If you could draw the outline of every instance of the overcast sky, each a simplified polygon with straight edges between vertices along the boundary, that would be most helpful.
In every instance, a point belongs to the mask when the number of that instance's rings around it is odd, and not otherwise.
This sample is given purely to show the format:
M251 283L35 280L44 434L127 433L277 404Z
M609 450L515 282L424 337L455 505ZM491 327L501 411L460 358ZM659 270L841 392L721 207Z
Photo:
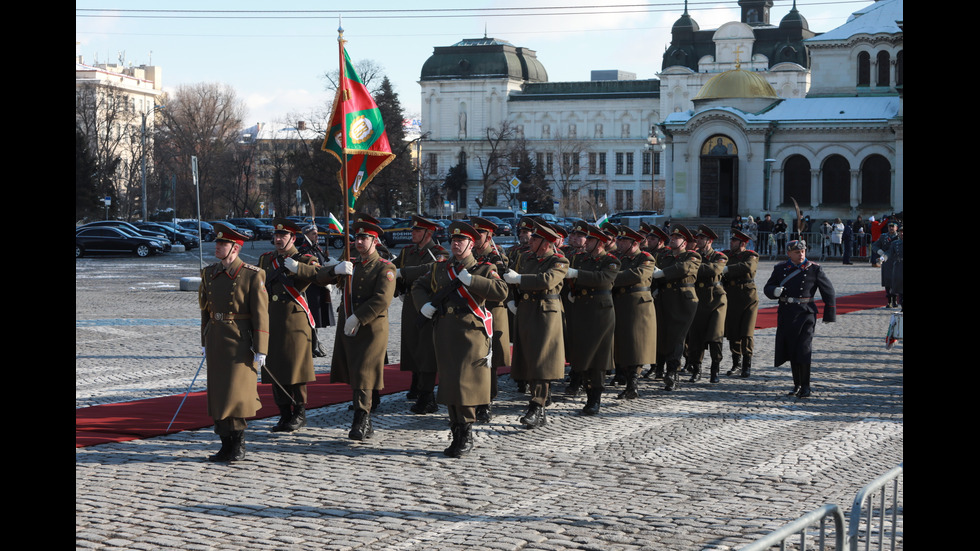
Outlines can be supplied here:
M348 2L354 9L342 12L324 9L326 2L286 0L277 3L246 0L208 2L172 0L165 3L140 1L110 4L104 1L76 0L76 54L81 54L85 63L117 62L122 57L127 65L160 65L166 91L184 83L217 82L231 84L249 108L245 123L304 120L331 102L324 74L338 67L337 30L342 18L348 52L354 62L367 58L381 65L391 80L408 116L420 114L419 73L435 46L447 46L466 38L492 37L535 50L551 81L589 80L591 69L617 69L634 73L641 79L657 77L672 25L683 12L683 1L589 0L470 0L462 10L458 0L377 1L372 4ZM849 14L872 2L799 0L795 3L813 31L824 32L845 23ZM738 2L690 1L688 11L703 30L739 19ZM775 1L770 20L775 25L791 9L793 1Z

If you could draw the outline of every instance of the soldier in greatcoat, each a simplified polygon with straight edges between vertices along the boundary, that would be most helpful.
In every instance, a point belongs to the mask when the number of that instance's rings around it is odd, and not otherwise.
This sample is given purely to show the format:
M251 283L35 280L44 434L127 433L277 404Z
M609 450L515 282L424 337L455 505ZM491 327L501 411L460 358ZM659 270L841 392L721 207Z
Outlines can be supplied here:
M571 257L565 285L568 289L568 302L566 306L567 355L572 367L572 373L586 387L587 403L581 411L582 415L594 415L599 412L606 371L613 369L613 344L616 322L616 311L613 305L612 288L619 270L619 259L604 249L611 241L599 228L578 221L573 229L587 232L583 250Z
M332 283L349 287L343 290L344 299L338 309L338 323L332 361L331 382L347 383L352 388L354 417L349 437L355 440L365 440L374 433L370 417L374 393L384 388L383 374L385 354L389 335L388 309L394 294L396 270L391 262L380 257L376 248L383 230L375 224L368 222L355 222L352 226L355 236L355 247L359 256L353 261L344 261L332 268L321 269L318 273L318 282L322 284Z
M418 278L413 286L412 293L423 317L432 320L433 347L439 351L436 361L439 375L438 402L447 406L453 441L443 454L450 457L460 457L472 449L472 425L476 420L476 408L490 401L493 327L492 313L484 306L490 300L499 302L505 299L508 292L507 285L497 274L495 264L488 262L478 262L472 253L473 245L478 236L477 229L463 221L454 221L448 229L451 240L452 261L430 264L429 271Z
M422 328L416 323L419 313L411 293L412 286L417 278L429 270L429 265L448 255L446 249L433 241L433 237L439 226L433 221L416 215L411 218L413 222L411 233L412 244L404 247L397 258L393 262L397 270L396 296L404 297L401 315L401 358L400 370L412 372L412 380L408 395L409 399L416 398L416 403L409 409L415 414L435 413L438 409L435 399L436 351L432 348L431 327Z
M525 216L519 220L517 230L518 242L507 250L508 266L509 270L514 270L520 273L525 260L528 255L530 238L535 228L535 218ZM515 352L517 347L516 328L517 305L519 298L516 285L511 285L511 294L506 304L508 311L508 321L511 334L511 341L514 345ZM527 369L523 369L518 365L524 358L518 354L513 354L512 362L511 378L517 383L518 391L523 394L527 392L527 381L516 378L518 373L526 373Z
M562 304L559 296L568 267L568 260L554 249L559 236L549 227L535 220L534 224L535 230L529 240L528 252L521 257L520 272L511 269L503 276L506 282L517 286L516 325L515 334L513 376L515 380L528 382L531 392L531 399L527 411L519 420L526 428L534 428L546 424L545 409L548 398L550 382L564 378L565 353L562 331Z
M681 224L675 224L670 232L669 251L661 255L653 277L662 284L657 298L661 303L664 327L663 332L663 341L657 344L665 349L664 355L665 371L665 390L671 391L676 388L679 381L678 371L682 360L687 336L697 311L698 299L695 289L695 284L701 261L700 254L687 250L687 242L694 240L690 231Z
M293 221L278 217L273 222L273 242L275 249L260 256L257 265L266 272L265 279L269 297L270 336L268 358L261 382L272 385L274 400L280 412L280 418L271 430L275 432L293 432L306 425L307 383L315 380L312 351L316 324L307 300L306 290L316 278L318 265L313 255L300 253L295 245L300 229Z
M576 220L568 233L567 240L568 245L563 253L569 260L571 269L578 254L583 253L587 239L589 225L583 220ZM565 315L564 335L567 358L571 364L572 333L568 326L570 306L573 302L569 293L573 282L566 281L561 293ZM573 363L568 376L568 384L565 389L565 395L570 396L577 396L583 386L583 381L581 377L584 372L576 369Z
M646 230L644 242L640 248L654 257L655 263L667 249L666 244L669 240L667 233L658 226L645 223L641 223L641 229ZM652 285L652 290L658 322L657 327L657 337L659 342L663 341L664 324L661 303L659 299L660 287L659 281L655 280ZM657 379L662 379L664 374L664 347L658 347L656 361L651 365L650 369L643 374L643 378L648 378L652 375Z
M208 415L215 420L214 431L220 437L222 445L217 453L208 458L212 461L237 461L245 458L244 437L245 419L254 416L261 406L257 390L257 372L265 362L269 340L268 297L265 286L265 273L257 267L244 263L238 256L246 237L221 223L215 223L215 256L220 262L208 266L202 270L199 300L201 311L201 340L207 363L207 393Z
M776 340L774 365L778 367L789 360L795 388L788 394L803 398L811 396L811 371L812 341L819 309L814 302L817 291L824 303L823 323L836 322L836 308L834 287L820 265L806 259L806 241L794 240L787 243L788 260L776 265L764 288L764 292L767 297L778 300Z
M706 225L701 225L696 235L697 250L702 260L698 270L696 289L698 297L698 309L688 337L688 358L693 371L690 383L700 380L705 349L709 349L710 365L710 382L715 383L719 381L718 375L723 354L722 349L727 308L727 297L721 280L724 268L727 264L727 256L711 248L718 235Z
M510 366L512 361L509 316L505 298L500 300L487 300L485 307L493 314L493 351L491 367L491 385L490 402L476 406L476 422L484 423L489 422L492 418L491 404L498 394L498 368L504 366ZM493 264L498 275L506 272L508 268L508 260L493 241L494 234L497 229L497 225L489 220L476 216L470 218L470 223L477 232L473 247L473 254L478 263L489 263Z
M651 287L656 264L652 255L640 249L642 235L627 226L618 226L616 240L617 246L616 255L621 263L612 288L615 310L614 358L617 370L625 381L625 390L618 396L622 399L638 399L637 379L642 365L655 363L658 345L656 311L651 291Z
M751 237L740 230L732 230L730 249L723 252L729 259L724 271L723 281L728 301L726 317L725 335L729 342L733 365L726 375L746 377L750 376L752 358L754 351L754 332L759 304L755 280L759 256L755 251L747 249L747 244Z

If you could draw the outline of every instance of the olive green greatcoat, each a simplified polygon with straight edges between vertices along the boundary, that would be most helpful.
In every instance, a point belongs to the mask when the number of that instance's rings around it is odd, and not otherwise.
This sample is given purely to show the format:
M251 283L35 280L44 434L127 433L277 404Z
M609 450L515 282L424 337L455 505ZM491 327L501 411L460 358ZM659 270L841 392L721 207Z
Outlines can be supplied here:
M515 335L512 378L518 381L537 381L558 380L564 377L565 354L562 330L562 304L559 296L568 267L568 259L550 249L542 257L530 254L518 255L516 265L520 267L521 281L516 290L517 312L515 319Z
M265 287L265 272L237 258L226 271L220 262L202 269L202 280L199 290L199 303L202 315L201 341L206 350L208 415L217 421L232 417L243 418L254 416L261 406L257 390L257 367L254 362L254 353L267 353L269 340L268 297Z
M723 253L710 249L700 251L702 259L698 272L696 283L696 290L698 298L698 308L689 335L689 347L694 351L701 351L708 342L721 342L724 336L725 323L727 308L727 297L721 282L724 268L727 264L727 258Z
M658 321L651 290L656 263L653 256L640 249L634 256L619 255L620 268L614 282L613 293L615 309L615 319L614 359L617 364L628 366L651 364L655 362L659 343L657 331Z
M758 311L759 303L755 280L759 255L754 251L734 252L729 250L724 253L728 258L728 270L723 279L728 301L725 328L725 337L729 339L737 339L754 336L754 332Z
M316 278L317 264L313 256L299 253L296 247L291 247L281 258L275 250L259 256L258 267L264 270L269 298L269 316L270 332L269 349L266 368L279 384L286 386L314 381L315 377L312 353L313 331L307 312L286 290L287 282L305 298L305 291ZM288 282L280 275L270 284L275 269L271 263L278 257L280 265L285 257L291 257L299 262L298 273L285 272ZM273 380L263 372L262 383L274 384Z
M566 311L566 329L569 334L566 340L568 344L567 356L573 371L582 372L597 370L604 372L613 368L613 348L616 318L611 291L619 269L620 261L614 256L605 252L594 258L585 252L574 255L570 260L570 266L578 270L578 278L566 280L569 300Z
M507 295L502 300L487 299L486 308L490 310L493 316L493 331L494 329L492 367L510 366L512 361L509 316L509 312L506 306ZM472 251L478 263L489 263L493 264L498 275L506 272L508 268L508 259L497 252L488 243L482 251Z
M436 359L439 379L437 402L452 406L475 406L489 403L491 398L491 366L481 359L486 357L490 349L490 338L487 334L483 321L476 316L458 291L452 291L438 307L438 311L428 325L432 326L433 348L438 351ZM494 265L489 263L480 263L471 255L461 261L454 261L457 272L465 268L473 278L466 290L481 308L487 301L500 301L505 299L508 291L507 285L499 276ZM430 271L417 279L411 291L416 304L423 305L431 300L435 294L451 285L453 280L449 274L450 262L442 262L430 265Z
M698 308L698 297L695 291L695 284L701 261L700 254L691 251L679 252L669 251L660 257L660 267L665 275L660 279L661 289L657 299L661 302L663 326L663 341L658 344L663 347L663 361L679 361L683 356L685 342Z
M400 371L435 372L435 352L431 346L431 335L429 331L423 331L416 322L419 314L418 307L413 300L411 290L416 279L429 271L429 265L435 261L438 256L448 254L446 249L430 240L423 248L413 244L404 247L399 255L393 262L400 271L399 281L395 292L404 297L401 313L401 337Z
M344 329L347 318L343 301L338 308L338 323L331 367L331 382L347 383L354 389L365 389L380 390L384 388L383 374L385 353L387 348L389 332L388 309L394 294L395 284L395 265L374 253L365 258L358 257L354 262L353 276L342 278L333 273L333 268L323 268L318 271L317 282L323 284L334 283L340 285L349 280L351 284L352 312L361 324L354 336L345 336Z

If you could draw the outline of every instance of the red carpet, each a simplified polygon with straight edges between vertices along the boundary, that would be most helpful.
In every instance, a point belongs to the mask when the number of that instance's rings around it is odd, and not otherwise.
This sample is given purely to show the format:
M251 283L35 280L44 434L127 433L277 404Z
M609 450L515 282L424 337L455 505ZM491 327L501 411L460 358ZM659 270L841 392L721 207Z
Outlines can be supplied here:
M118 442L164 435L183 398L183 394L164 397L76 409L76 448L111 442ZM210 426L214 423L207 415L206 391L189 393L177 419L170 429L171 433L186 430L194 430ZM351 401L351 389L345 384L329 383L329 375L318 375L316 381L308 385L308 409ZM837 313L841 314L884 306L886 294L882 291L840 297L837 302ZM400 371L398 363L385 367L385 388L382 395L407 391L411 382L411 373ZM255 418L262 419L279 415L278 409L273 402L271 385L259 384L259 395L263 405ZM756 327L760 329L776 326L776 307L759 309ZM499 374L509 373L509 368L500 368ZM818 301L818 305L823 312L823 303Z

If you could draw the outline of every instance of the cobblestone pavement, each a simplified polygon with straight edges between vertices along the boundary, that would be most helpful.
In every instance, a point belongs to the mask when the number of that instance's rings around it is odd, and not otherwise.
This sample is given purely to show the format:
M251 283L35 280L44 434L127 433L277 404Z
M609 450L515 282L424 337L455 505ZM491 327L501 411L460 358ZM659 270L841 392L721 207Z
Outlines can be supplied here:
M723 377L719 384L681 382L680 391L664 392L659 381L641 379L640 400L616 400L619 389L607 387L598 417L578 416L585 397L565 397L558 382L546 426L530 431L517 426L527 400L508 377L502 377L492 423L475 426L476 447L470 455L455 460L441 456L450 438L444 407L437 415L411 415L404 392L385 397L374 419L376 436L361 444L345 438L352 418L345 403L309 411L309 426L298 433L269 433L274 419L253 421L246 433L248 459L231 465L209 463L205 457L217 449L218 439L209 428L136 441L76 449L76 547L80 549L461 549L544 550L735 549L824 504L835 503L848 511L855 494L869 482L903 461L903 343L886 351L883 336L892 310L881 308L841 315L835 324L819 324L814 345L814 397L802 401L784 394L791 384L788 366L771 367L775 329L756 331L756 357L751 379ZM178 291L178 278L198 274L197 251L147 258L84 258L76 261L76 407L184 393L200 361L196 293ZM866 265L825 264L840 296L878 290L879 271ZM399 361L397 299L393 305L389 360ZM243 258L252 263L268 245L245 248ZM762 262L757 280L766 280L773 262ZM321 341L332 347L333 328L320 330ZM315 361L317 372L329 371L329 355ZM210 262L211 244L205 244L205 262Z

